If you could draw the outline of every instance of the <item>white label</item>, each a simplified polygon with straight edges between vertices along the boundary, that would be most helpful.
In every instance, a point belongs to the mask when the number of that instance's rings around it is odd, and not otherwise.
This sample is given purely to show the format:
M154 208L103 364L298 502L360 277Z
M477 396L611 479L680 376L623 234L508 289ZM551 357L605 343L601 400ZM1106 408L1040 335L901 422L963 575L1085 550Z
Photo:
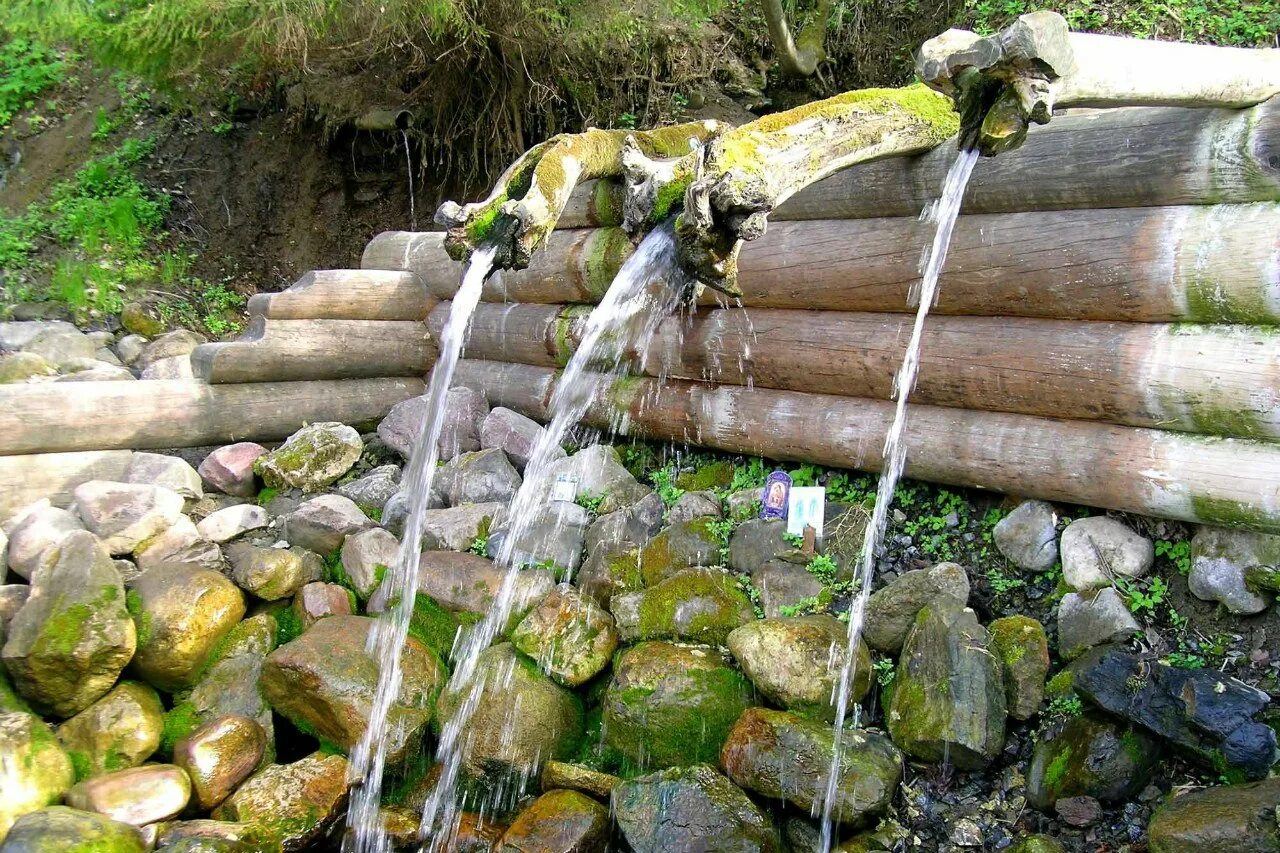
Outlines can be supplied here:
M551 501L562 501L573 502L576 500L578 484L576 480L566 475L559 475L554 482L550 496Z
M805 526L812 526L818 539L822 539L825 502L825 487L792 487L788 497L787 532L796 535L803 535Z

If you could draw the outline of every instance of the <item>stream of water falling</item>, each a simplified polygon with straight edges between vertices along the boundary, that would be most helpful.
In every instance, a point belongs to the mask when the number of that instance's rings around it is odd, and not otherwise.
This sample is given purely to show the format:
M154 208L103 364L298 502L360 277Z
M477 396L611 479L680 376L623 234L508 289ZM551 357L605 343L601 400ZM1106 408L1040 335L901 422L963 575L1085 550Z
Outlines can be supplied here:
M834 751L822 802L821 853L830 853L833 837L833 810L840 782L844 724L849 713L848 697L854 680L857 655L855 651L861 638L865 609L873 581L876 554L886 530L889 510L906 461L905 433L908 398L916 383L924 322L936 299L938 282L964 193L979 153L974 148L961 150L949 170L938 201L926 209L922 218L935 226L933 241L923 257L919 293L911 293L918 301L912 333L894 383L895 414L884 444L882 465L872 517L867 525L855 577L860 585L848 612L848 649L835 690L837 712L834 727Z
M439 344L439 355L430 375L424 421L411 454L401 489L409 494L409 507L394 568L388 573L389 613L376 620L369 635L369 652L379 663L379 680L365 733L352 755L351 776L353 787L344 848L349 853L391 853L391 843L381 824L379 810L386 749L387 718L392 704L400 692L402 673L400 661L417 592L420 542L439 455L438 446L444 423L444 406L471 317L479 301L484 281L492 268L495 249L485 245L473 253L452 303Z
M416 232L416 207L414 187L412 156L410 145L410 140L406 130L401 130L402 140L405 148L407 169L410 216L410 231Z
M549 407L550 420L540 435L525 470L522 483L507 512L506 528L496 562L508 570L487 616L466 635L454 653L455 667L446 690L467 693L450 720L442 726L435 759L442 768L440 777L425 806L421 821L421 832L431 853L447 850L456 834L461 807L457 786L466 746L462 739L466 725L484 695L486 683L477 673L478 658L491 644L510 617L518 575L525 561L518 547L548 502L547 476L568 433L586 413L600 390L607 388L609 378L620 374L630 353L644 352L661 322L681 303L683 286L671 277L677 274L674 229L670 222L650 232L622 266L600 303L589 315L583 337L557 382Z

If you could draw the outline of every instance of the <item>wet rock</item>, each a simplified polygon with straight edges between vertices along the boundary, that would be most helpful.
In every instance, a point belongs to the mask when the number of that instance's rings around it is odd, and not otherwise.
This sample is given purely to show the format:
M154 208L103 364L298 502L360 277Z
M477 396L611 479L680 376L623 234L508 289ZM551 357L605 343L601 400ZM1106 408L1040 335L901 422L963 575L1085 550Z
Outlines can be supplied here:
M795 550L783 537L786 529L785 521L773 519L757 519L747 520L736 527L731 536L729 546L729 566L736 572L749 574L753 576L769 561Z
M680 496L668 512L667 519L668 524L674 525L700 518L720 519L721 515L720 501L713 491L690 491Z
M721 652L709 647L652 642L638 644L622 653L616 661L613 678L604 696L602 726L605 745L618 751L640 767L663 767L716 762L727 734L742 712L755 703L751 684L727 662Z
M624 641L671 638L718 645L723 645L731 631L755 618L751 602L732 576L716 569L689 569L677 573L643 591L614 597L612 602L614 615L620 635Z
M251 442L240 442L221 447L212 452L202 461L197 470L205 484L216 491L239 497L251 497L258 492L254 465L258 458L268 452L261 445Z
M257 767L263 756L267 745L266 734L256 721L240 716L221 716L202 724L175 745L173 759L175 765L183 769L191 779L195 806L201 810L209 810L221 803Z
M1058 518L1053 506L1043 501L1024 501L997 523L993 530L994 543L1003 556L1018 567L1029 571L1044 572L1054 567L1058 559L1057 526Z
M1132 799L1146 786L1159 760L1159 744L1141 730L1115 724L1096 715L1088 714L1072 718L1054 737L1037 742L1027 774L1027 800L1034 807L1048 813L1060 799L1085 796L1108 802Z
M708 525L712 519L698 518L673 524L655 536L639 550L638 566L646 586L654 586L688 568L719 565L720 561L720 544Z
M591 552L575 578L580 589L603 606L612 608L613 596L643 590L644 584L638 566L638 548L629 550L615 551L598 550Z
M583 733L583 710L577 698L541 673L531 660L522 656L510 643L503 643L482 651L477 664L477 678L484 678L484 688L474 714L462 726L461 742L467 745L463 757L463 768L473 777L514 773L535 776L544 760L565 758L576 746ZM453 718L466 694L445 689L438 699L436 725L443 726Z
M161 360L180 356L189 357L196 347L208 341L204 336L186 329L181 329L158 336L146 346L135 363L138 368L144 369Z
M25 382L34 377L56 376L58 370L43 357L35 353L18 351L14 352L0 353L0 384L11 384Z
M1214 671L1181 669L1154 662L1114 647L1094 650L1074 666L1074 689L1095 705L1174 743L1189 755L1219 773L1232 768L1251 778L1264 778L1276 757L1276 731L1251 718L1268 705L1268 694Z
M709 766L674 768L623 782L614 791L610 803L620 829L633 853L668 853L679 850L698 850L707 853L777 853L780 848L775 832L768 818L742 791Z
M137 642L134 626L125 607L125 592L117 569L95 536L84 531L72 531L61 540L51 565L37 570L31 580L32 593L7 627L7 639L0 654L17 691L39 711L66 718L84 709L108 691L134 653Z
M651 493L632 505L597 517L588 528L585 539L585 546L589 555L594 556L598 553L615 553L637 548L649 541L661 528L664 511L664 506L657 494Z
M287 765L271 765L252 776L212 813L215 819L258 825L281 844L285 851L303 850L321 835L345 810L347 798L347 762L342 756L317 753Z
M140 543L133 551L138 573L162 566L184 565L221 571L223 564L223 554L216 544L204 539L191 519L183 515L173 524L158 534Z
M71 851L91 851L95 853L143 853L146 849L141 836L134 827L100 815L62 806L51 806L25 815L16 822L0 846L0 853L67 853Z
M485 417L480 427L479 436L480 447L486 449L500 449L504 451L518 470L523 471L544 431L537 422L508 408L494 407ZM562 448L557 447L552 459L564 458L565 454Z
M115 350L122 363L127 366L131 366L136 363L149 341L145 336L130 333L126 335L115 343Z
M759 591L761 608L767 618L776 618L785 616L787 612L807 601L811 602L818 599L824 592L826 588L820 580L803 566L775 558L762 566L752 575L752 584Z
M98 813L123 823L140 826L174 817L186 807L191 797L191 782L185 771L175 765L153 764L118 771L98 776L79 783L66 792L66 803L71 807Z
M74 781L73 767L68 757L46 725L32 713L0 713L0 780L3 784L4 797L0 799L0 841L14 822L24 815L58 802Z
M847 656L848 642L846 626L837 619L826 614L792 618L772 618L751 622L734 630L727 639L728 648L757 689L772 702L800 714L830 722L835 720L834 689ZM860 639L849 702L860 702L870 688L872 671L870 653Z
M502 853L590 853L607 848L611 825L608 808L575 790L553 790L542 795L521 812L502 837L499 849Z
M360 457L363 450L363 444L356 430L351 427L332 422L310 424L294 433L280 447L261 456L254 463L254 470L270 488L298 488L311 493L323 488L347 473Z
M488 613L500 589L506 572L486 559L472 554L446 551L423 551L419 563L419 592L429 596L447 609L482 615ZM517 575L513 594L512 615L517 620L551 591L555 584L549 572L538 570L523 570Z
M1260 613L1269 606L1270 595L1263 589L1250 587L1246 582L1246 573L1255 568L1280 566L1280 536L1208 527L1200 527L1191 541L1192 567L1187 581L1191 592L1203 600L1220 602L1232 613L1246 615Z
M189 355L180 355L158 359L143 368L138 378L144 380L191 380L195 378L194 370Z
M742 787L772 799L783 799L812 815L823 801L834 751L834 733L829 724L783 712L754 707L743 713L730 731L721 754L721 764L730 779ZM842 771L832 814L837 822L856 825L885 810L892 800L903 773L903 754L886 738L868 730L845 734L840 755Z
M264 696L277 712L349 752L366 731L378 682L379 664L365 649L376 620L359 616L334 616L320 620L299 637L277 649L266 658L258 684ZM401 650L402 688L387 717L387 757L393 764L421 741L445 672L433 653L411 636Z
M422 540L422 548L430 550L443 550L466 551L477 537L486 534L506 507L500 503L482 503L443 509L427 510L424 514L424 526Z
M355 592L363 598L368 598L377 588L386 572L396 563L400 543L395 536L381 528L374 527L356 532L347 536L343 543L341 553L341 564L351 581Z
M1057 622L1060 653L1064 659L1073 659L1095 646L1124 641L1142 629L1117 591L1109 587L1100 590L1066 594L1059 603Z
M296 547L290 549L257 546L244 542L234 542L225 547L225 552L231 567L231 577L240 588L266 601L273 601L292 596L304 586L320 579L323 574L323 562L315 553Z
M307 584L299 590L294 599L292 609L304 631L321 618L337 615L352 615L354 611L351 594L346 588L337 584L315 582Z
M149 686L138 682L123 681L92 705L58 727L57 735L77 769L77 776L84 778L141 765L155 752L161 741L164 710L157 692Z
M94 480L78 485L74 491L74 499L77 511L86 529L102 539L103 544L112 555L130 554L139 544L161 532L176 522L183 512L183 498L173 491L161 487Z
M1280 824L1275 817L1280 806L1280 779L1270 779L1262 782L1212 787L1172 798L1155 812L1148 827L1148 841L1150 853L1237 853L1280 850Z
M971 588L964 568L954 563L941 563L930 568L906 572L870 595L865 612L863 635L869 646L883 652L896 653L901 649L921 610L937 599L965 605Z
M973 612L954 599L941 598L921 610L903 646L887 715L888 728L895 744L909 755L927 761L949 761L960 769L981 768L999 755L1004 745L1006 707L1001 665L990 651L988 635Z
M227 542L247 532L265 527L270 521L266 510L254 504L239 504L215 511L196 524L197 530L206 540L217 543Z
M561 577L572 576L581 566L585 533L591 517L583 507L566 501L552 501L538 510L513 548L513 559L516 564L534 566L551 570ZM493 557L505 546L509 531L505 524L491 532L488 542L488 553Z
M224 642L221 655L209 664L207 670L195 687L187 695L184 703L189 721L178 736L186 735L200 724L222 716L244 716L257 722L266 735L268 756L273 755L274 729L272 711L258 687L263 661L276 644L277 628L275 619L264 613L245 620L235 627Z
M1097 516L1073 521L1062 533L1060 546L1064 581L1075 590L1080 591L1110 586L1116 576L1135 578L1144 576L1150 569L1154 560L1154 545L1150 540L1136 533L1121 521L1105 516Z
M616 449L609 445L593 445L579 451L572 456L549 465L543 477L531 487L540 500L548 499L557 479L562 477L577 482L577 498L601 498L597 511L603 515L632 505L652 494L652 490L637 481L622 464Z
M1044 697L1045 682L1050 663L1047 637L1043 626L1037 620L1023 616L1011 616L995 620L988 626L991 650L1001 662L1006 695L1006 705L1010 716L1018 720L1026 720L1037 714Z
M410 507L411 496L404 490L398 490L386 503L382 508L381 525L396 536L402 536ZM426 503L426 510L440 509L445 507L445 501L438 491L433 487Z
M460 386L450 389L446 396L442 430L438 446L440 459L448 461L460 453L480 450L479 434L489 407L482 392ZM378 434L385 444L407 459L411 454L427 414L427 398L423 396L403 401L395 405L378 426Z
M85 530L78 516L66 510L51 506L47 500L42 500L25 508L10 520L7 532L9 539L7 557L10 570L24 578L30 579L41 562L42 555L53 546L59 545L69 533Z
M621 782L619 777L587 768L579 765L556 761L549 761L544 764L541 776L541 783L543 791L550 791L556 789L568 789L583 792L598 798L608 798L613 789Z
M985 841L985 836L981 828L974 819L964 818L955 822L951 829L949 837L952 842L959 847L981 847Z
M272 850L274 840L255 825L235 822L209 820L205 819L173 821L158 825L156 849L165 853L247 853L252 850Z
M327 555L339 548L348 535L374 526L374 522L365 515L353 501L340 495L326 494L307 501L283 519L283 536L290 544L307 549L315 553Z
M730 494L726 500L727 513L730 518L737 520L745 520L758 516L761 508L763 493L763 488L749 488L736 491Z
M386 503L399 489L401 472L399 466L393 464L377 467L361 478L339 486L337 490L339 494L353 501L364 510L375 508L380 511Z
M202 569L176 568L144 572L135 582L129 594L129 608L137 627L137 652L133 661L133 670L146 681L162 689L170 691L192 686L221 640L231 631L245 614L245 596L232 582L219 573Z
M1016 841L1005 853L1066 853L1066 850L1058 840L1048 835L1031 835Z
M203 494L203 487L200 475L184 460L175 456L141 452L134 452L126 473L126 482L133 484L144 484L162 487L175 492L184 498L200 498Z
M439 469L436 475L435 486L452 506L475 503L508 503L522 484L520 476L501 450L492 449L461 454Z
M612 616L592 600L568 584L561 584L532 609L518 625L512 635L512 642L516 648L533 658L554 681L568 687L577 687L606 669L618 645L618 636Z

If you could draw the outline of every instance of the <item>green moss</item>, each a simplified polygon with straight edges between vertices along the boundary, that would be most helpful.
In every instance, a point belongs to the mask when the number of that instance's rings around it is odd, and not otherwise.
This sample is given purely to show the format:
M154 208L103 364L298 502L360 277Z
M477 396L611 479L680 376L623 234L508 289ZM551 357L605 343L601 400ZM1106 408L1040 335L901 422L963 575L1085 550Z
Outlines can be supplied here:
M152 615L144 610L141 599L138 593L131 589L126 592L126 608L133 619L137 629L137 643L139 647L148 646L152 637Z
M708 491L727 488L733 483L735 469L733 464L726 460L718 460L700 466L694 471L681 473L676 480L676 485L687 491Z
M617 183L606 180L601 180L596 183L590 203L591 210L596 226L620 225L623 219L622 205L623 199L621 188Z
M277 624L277 644L282 646L295 639L302 634L304 629L301 621L288 603L274 608L270 611Z
M675 207L683 204L684 198L689 185L692 181L692 174L679 176L670 182L659 187L651 216L652 224L661 223L668 218Z
M1072 670L1068 669L1064 669L1049 679L1046 685L1046 696L1051 698L1065 696L1074 692L1074 674Z
M1185 290L1188 313L1193 320L1202 323L1225 323L1263 326L1273 324L1280 320L1269 310L1261 291L1256 289L1243 293L1209 277L1207 273L1196 270L1185 284Z
M267 487L262 489L257 495L255 500L258 506L266 508L270 503L279 493L279 489Z
M715 571L691 571L677 574L648 589L639 605L638 633L643 638L677 637L716 645L723 644L729 632L743 622L741 615L753 613L751 602L729 575ZM677 625L677 613L694 611L692 616ZM696 600L698 605L688 606Z
M1268 439L1274 437L1272 432L1255 411L1227 408L1209 405L1196 401L1192 401L1188 407L1188 413L1196 430L1199 434L1241 438Z
M162 755L171 756L176 743L191 733L201 722L197 708L190 702L183 701L164 714L161 739L159 751Z
M584 249L583 262L583 283L589 292L598 297L603 295L610 285L625 261L634 250L634 246L622 228L605 228L597 231L590 237Z
M34 713L29 705L14 689L11 683L6 669L0 665L0 713L14 713L19 712Z
M456 615L442 607L430 596L420 593L416 596L408 633L429 648L443 660L447 660L450 654L461 622Z
M1070 760L1074 750L1069 746L1065 746L1055 756L1045 769L1045 783L1047 788L1054 791L1059 790L1070 767Z
M1200 522L1226 527L1269 528L1275 527L1279 519L1262 508L1247 505L1230 499L1192 495L1191 500L1193 512Z
M93 775L93 768L91 758L89 754L82 750L67 750L67 754L73 768L76 782L82 781Z
M53 611L41 628L32 656L47 653L61 657L69 657L83 638L86 624L94 615L96 609L88 604L77 603Z

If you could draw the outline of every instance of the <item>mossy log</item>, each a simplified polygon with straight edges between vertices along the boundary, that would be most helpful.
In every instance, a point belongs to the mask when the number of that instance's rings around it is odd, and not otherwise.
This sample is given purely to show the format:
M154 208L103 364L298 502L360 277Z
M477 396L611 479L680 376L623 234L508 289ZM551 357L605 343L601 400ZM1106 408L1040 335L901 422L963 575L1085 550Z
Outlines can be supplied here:
M1275 235L1280 233L1280 204L1246 204L1032 212L961 216L953 235L934 314L1010 316L1151 322L1280 323L1280 281L1275 268ZM863 311L909 311L909 293L919 279L918 264L922 249L932 238L931 227L915 218L775 222L765 236L745 246L739 260L738 280L745 306ZM632 247L619 229L586 229L556 233L528 270L497 273L485 285L484 299L495 302L596 303ZM437 297L449 299L458 284L458 269L432 241L404 232L388 232L368 244L366 264L408 263Z
M1280 447L1263 442L1206 437L1089 422L913 405L906 428L907 476L922 480L1203 523L1280 533ZM626 433L784 460L803 460L831 466L876 471L881 466L883 441L894 412L893 403L857 398L645 378L604 381L586 421L602 428L621 421ZM467 360L461 363L455 383L483 389L491 402L544 420L556 373L552 368Z
M18 510L39 499L48 498L55 506L66 506L71 502L74 489L82 483L95 479L115 481L123 481L133 455L131 450L104 450L96 451L0 456L0 523Z
M215 384L294 381L402 376L421 377L428 372L437 355L437 344L422 321L340 320L267 320L257 317L251 319L248 330L235 341L204 344L196 348L190 357L196 379Z
M931 317L925 326L919 378L911 401L929 405L1109 422L1131 426L1280 441L1280 407L1272 390L1280 386L1280 334L1272 330L1240 326L1170 325L973 317ZM679 317L663 322L648 352L628 356L635 370L653 376L887 400L912 327L909 315L763 309L702 310L690 323ZM563 367L581 339L583 307L515 305L481 305L474 316L466 349L467 358ZM447 317L447 302L435 309L429 321L435 329Z
M370 269L366 270L319 270L308 272L286 290L275 293L259 293L250 298L247 306L249 315L274 320L365 320L404 321L424 319L434 303L424 285L411 273Z
M33 384L0 386L0 456L85 450L191 447L248 440L266 441L285 438L307 423L326 421L360 425L381 418L398 402L424 393L424 382L416 378L363 379L211 385L191 380L162 380Z

